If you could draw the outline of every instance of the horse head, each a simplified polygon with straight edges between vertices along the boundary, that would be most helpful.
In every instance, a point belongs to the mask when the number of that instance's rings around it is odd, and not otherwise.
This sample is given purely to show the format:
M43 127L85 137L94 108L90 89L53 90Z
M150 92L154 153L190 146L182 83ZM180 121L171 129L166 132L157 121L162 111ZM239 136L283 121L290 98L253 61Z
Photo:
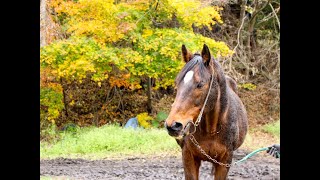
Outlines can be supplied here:
M182 55L183 59L186 63L175 79L175 85L177 92L175 99L170 112L166 120L165 125L168 131L169 135L179 139L188 134L190 130L191 124L195 123L200 112L203 106L209 90L211 80L213 81L217 81L217 79L214 79L213 72L213 64L211 61L211 57L210 52L208 47L204 44L201 54L194 54L190 53L184 45L182 45ZM215 92L215 86L212 86L210 93L210 97L213 97Z

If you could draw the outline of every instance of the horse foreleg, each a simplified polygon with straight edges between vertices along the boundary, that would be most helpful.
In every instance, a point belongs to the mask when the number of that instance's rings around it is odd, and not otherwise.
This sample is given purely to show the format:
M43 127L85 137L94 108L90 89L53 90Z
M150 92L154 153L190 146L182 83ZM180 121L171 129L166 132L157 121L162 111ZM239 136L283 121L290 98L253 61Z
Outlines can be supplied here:
M227 177L230 167L227 167L223 165L215 164L214 165L215 169L214 174L214 180L226 180L227 178ZM233 157L232 153L227 153L220 159L220 163L221 162L225 164L230 164L232 161L232 155Z
M215 171L214 180L226 180L229 169L229 167L227 167L219 165L215 165Z
M185 178L185 180L198 180L199 174L199 168L201 164L201 160L197 158L194 157L191 152L187 150L183 150L182 152L183 162Z

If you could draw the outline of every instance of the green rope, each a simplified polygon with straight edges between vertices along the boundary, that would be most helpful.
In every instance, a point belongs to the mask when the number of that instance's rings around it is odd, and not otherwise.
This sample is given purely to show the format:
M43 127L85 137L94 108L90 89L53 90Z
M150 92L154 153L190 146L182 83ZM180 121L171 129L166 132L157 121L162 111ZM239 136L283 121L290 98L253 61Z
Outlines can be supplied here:
M263 148L261 148L254 151L250 153L246 156L240 160L237 161L233 164L236 164L244 161L252 156L257 153L261 151L265 151L269 148L267 147ZM280 158L280 153L277 152L278 157Z

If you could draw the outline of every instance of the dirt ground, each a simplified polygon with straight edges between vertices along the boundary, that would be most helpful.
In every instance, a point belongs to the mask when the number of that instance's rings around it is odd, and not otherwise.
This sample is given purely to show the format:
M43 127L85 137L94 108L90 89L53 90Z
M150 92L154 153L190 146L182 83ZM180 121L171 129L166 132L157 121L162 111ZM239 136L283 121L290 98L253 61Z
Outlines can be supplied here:
M95 180L101 179L112 180L121 180L119 179L130 180L144 179L147 180L159 180L170 179L168 180L184 179L182 161L181 157L170 156L170 157L142 158L127 158L119 160L110 160L112 159L100 160L68 159L61 158L50 160L40 160L40 176L50 177L53 179L75 179L88 180L86 179ZM242 180L246 179L261 180L276 180L280 179L280 160L274 158L263 152L250 158L244 162L230 168L228 179L231 180ZM211 176L211 168L212 164L208 162L202 162L200 172L200 180L214 179ZM239 160L249 153L243 150L237 150L234 157L234 161Z

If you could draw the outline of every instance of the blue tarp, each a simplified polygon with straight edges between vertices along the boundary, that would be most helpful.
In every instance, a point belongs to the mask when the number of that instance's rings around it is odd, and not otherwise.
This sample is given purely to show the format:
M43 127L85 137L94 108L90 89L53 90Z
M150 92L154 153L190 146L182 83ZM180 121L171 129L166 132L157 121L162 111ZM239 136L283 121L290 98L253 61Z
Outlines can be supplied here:
M131 127L135 129L139 126L138 123L138 121L136 117L132 118L130 118L125 125L124 128L128 128Z

